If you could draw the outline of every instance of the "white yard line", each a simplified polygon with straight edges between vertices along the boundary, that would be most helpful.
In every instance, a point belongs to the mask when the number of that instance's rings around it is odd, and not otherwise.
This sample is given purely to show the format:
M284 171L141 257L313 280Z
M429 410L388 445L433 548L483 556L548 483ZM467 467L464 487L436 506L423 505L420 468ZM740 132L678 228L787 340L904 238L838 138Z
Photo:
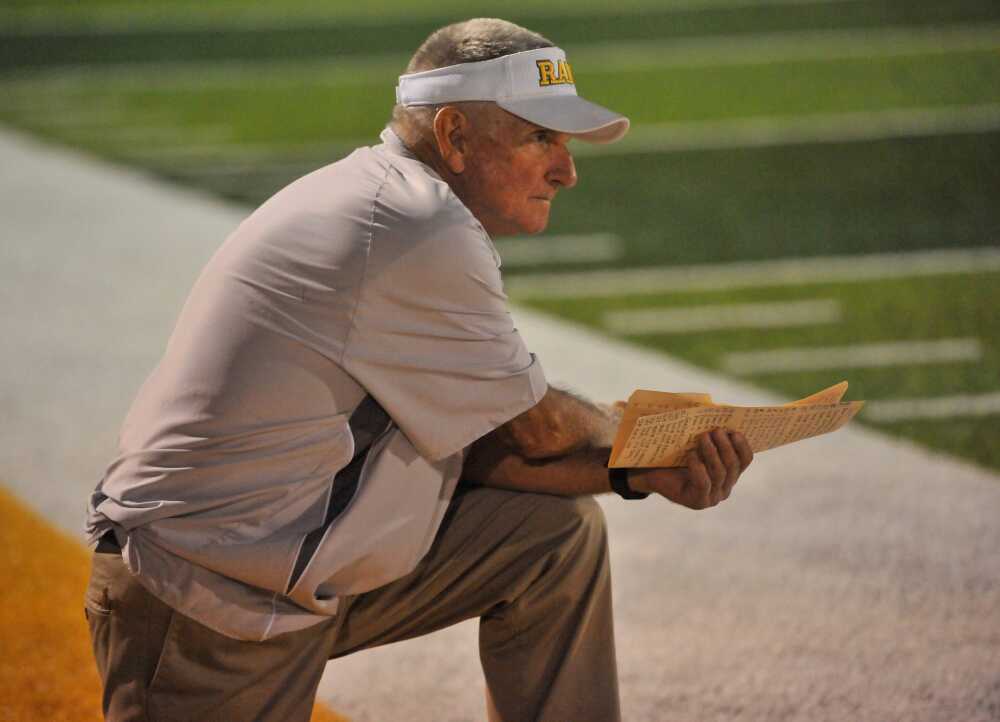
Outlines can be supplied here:
M650 308L608 312L602 315L602 325L607 329L617 333L631 335L681 333L744 328L779 328L839 322L842 316L840 303L832 299L819 299L802 301L765 303L707 305L677 308Z
M523 266L556 263L573 263L606 262L620 259L624 252L624 244L621 238L614 234L603 233L583 235L556 235L544 237L521 237L499 240L494 243L504 266Z
M80 138L102 138L112 134L116 143L126 146L156 147L161 154L167 154L171 148L183 147L190 138L195 137L200 141L220 145L234 141L234 127L224 124L213 124L194 127L180 127L173 125L127 125L110 128L87 123L72 129L74 135ZM71 129L70 125L66 124L64 129Z
M928 341L904 341L838 346L814 347L791 347L762 351L729 353L722 357L722 367L726 372L741 375L777 373L831 369L885 367L889 366L979 361L982 355L982 345L976 338L953 338Z
M1000 131L1000 102L971 106L901 109L794 116L764 117L713 121L638 125L621 141L612 145L574 144L573 151L577 156L615 156L637 154L827 143L838 143Z
M43 115L46 128L82 129L93 130L103 135L109 134L111 128L133 127L144 124L143 119L127 112L121 102L115 103L110 102L102 105L74 109L70 112L52 112L53 108L40 106L31 112ZM154 116L150 114L149 123L163 122L162 116Z
M633 294L710 291L823 283L847 282L941 275L993 272L1000 270L1000 248L986 247L964 249L919 251L904 253L869 254L782 259L713 265L709 264L659 268L530 275L505 279L506 287L511 295L540 299L586 297L602 297Z
M914 420L934 420L992 415L1000 415L1000 392L980 394L964 394L927 398L909 398L873 401L867 402L863 412L864 418L870 421L884 423Z

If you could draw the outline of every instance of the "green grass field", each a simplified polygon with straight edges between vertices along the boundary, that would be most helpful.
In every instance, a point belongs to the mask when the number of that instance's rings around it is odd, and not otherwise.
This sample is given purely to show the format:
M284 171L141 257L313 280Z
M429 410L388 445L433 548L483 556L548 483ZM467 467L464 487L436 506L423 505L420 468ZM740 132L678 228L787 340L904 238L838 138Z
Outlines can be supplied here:
M498 5L480 0L372 0L363 4L341 0L218 0L209 4L198 0L8 0L0 11L3 26L17 32L59 31L67 35L94 30L169 34L209 26L215 29L246 30L261 34L315 28L324 24L350 46L359 28L375 28L371 35L380 39L379 47L392 46L410 50L414 39L449 20L497 14ZM831 0L817 3L806 0L764 0L756 3L737 0L620 0L612 5L598 0L509 0L503 4L504 17L526 24L567 44L578 37L606 40L620 37L657 39L710 34L736 34L764 29L782 31L813 27L865 28L892 25L928 25L996 20L996 5L989 0L952 0L946 4L920 0L904 3L887 0ZM59 51L28 54L49 63L60 57ZM127 43L116 48L93 52L104 53L129 52ZM338 36L327 42L336 48ZM272 52L288 48L279 44Z
M946 3L863 0L734 2L725 0L623 0L610 9L595 0L555 0L545 5L519 0L505 5L511 18L538 29L568 49L582 93L630 115L635 125L629 139L608 151L578 146L579 186L558 198L549 234L613 234L622 240L613 258L509 266L511 281L540 274L944 249L997 248L1000 234L1000 4L969 0ZM338 2L36 2L18 0L0 9L0 121L246 204L258 203L293 178L339 157L358 143L373 142L391 110L393 80L415 45L434 27L453 19L495 12L482 2L378 0L361 5ZM1000 272L983 268L975 272L686 292L667 288L610 297L585 284L557 299L512 290L516 301L724 372L728 353L764 350L963 338L977 342L977 357L959 361L745 374L754 383L796 397L847 377L853 398L880 400L998 394L1000 385ZM610 311L818 300L838 305L835 324L631 334L606 323ZM976 414L880 422L860 416L860 421L1000 470L1000 411L987 409Z

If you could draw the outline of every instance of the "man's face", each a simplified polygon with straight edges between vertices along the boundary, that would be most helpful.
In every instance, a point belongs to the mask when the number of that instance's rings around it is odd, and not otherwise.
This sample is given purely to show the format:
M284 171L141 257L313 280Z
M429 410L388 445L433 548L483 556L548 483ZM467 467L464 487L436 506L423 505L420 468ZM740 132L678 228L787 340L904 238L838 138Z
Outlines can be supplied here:
M540 127L517 117L491 104L474 116L462 181L462 199L492 236L542 232L547 225L552 201L560 188L575 186L577 178L574 163L567 146L570 136Z

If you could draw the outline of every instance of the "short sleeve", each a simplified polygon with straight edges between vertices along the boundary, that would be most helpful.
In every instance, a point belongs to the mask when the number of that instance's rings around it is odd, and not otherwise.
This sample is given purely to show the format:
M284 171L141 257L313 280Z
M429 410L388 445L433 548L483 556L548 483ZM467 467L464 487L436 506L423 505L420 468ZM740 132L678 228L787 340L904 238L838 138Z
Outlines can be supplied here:
M382 204L376 210L368 262L343 359L344 368L383 406L422 456L431 460L446 458L536 404L548 388L539 361L528 351L513 322L503 290L495 252L485 232L455 198L453 206L428 217L411 213L404 219Z

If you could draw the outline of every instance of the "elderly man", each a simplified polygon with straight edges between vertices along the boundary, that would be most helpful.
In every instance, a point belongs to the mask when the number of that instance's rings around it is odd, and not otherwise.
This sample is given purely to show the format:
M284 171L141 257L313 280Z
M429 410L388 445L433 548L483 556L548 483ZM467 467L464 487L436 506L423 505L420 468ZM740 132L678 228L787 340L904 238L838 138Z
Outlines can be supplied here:
M724 500L753 457L743 437L718 430L703 436L685 468L609 473L607 466L614 414L547 386L539 362L528 352L510 318L491 237L544 230L555 195L577 181L568 141L614 142L626 132L628 120L578 97L566 55L541 36L501 20L474 20L440 29L423 44L400 79L393 119L379 146L364 148L289 185L254 212L218 250L191 292L161 362L140 390L121 431L121 450L91 499L89 533L98 542L86 609L110 720L307 720L326 660L477 617L491 720L616 720L619 714L607 547L602 516L591 495L614 490L629 500L655 493L696 509Z

